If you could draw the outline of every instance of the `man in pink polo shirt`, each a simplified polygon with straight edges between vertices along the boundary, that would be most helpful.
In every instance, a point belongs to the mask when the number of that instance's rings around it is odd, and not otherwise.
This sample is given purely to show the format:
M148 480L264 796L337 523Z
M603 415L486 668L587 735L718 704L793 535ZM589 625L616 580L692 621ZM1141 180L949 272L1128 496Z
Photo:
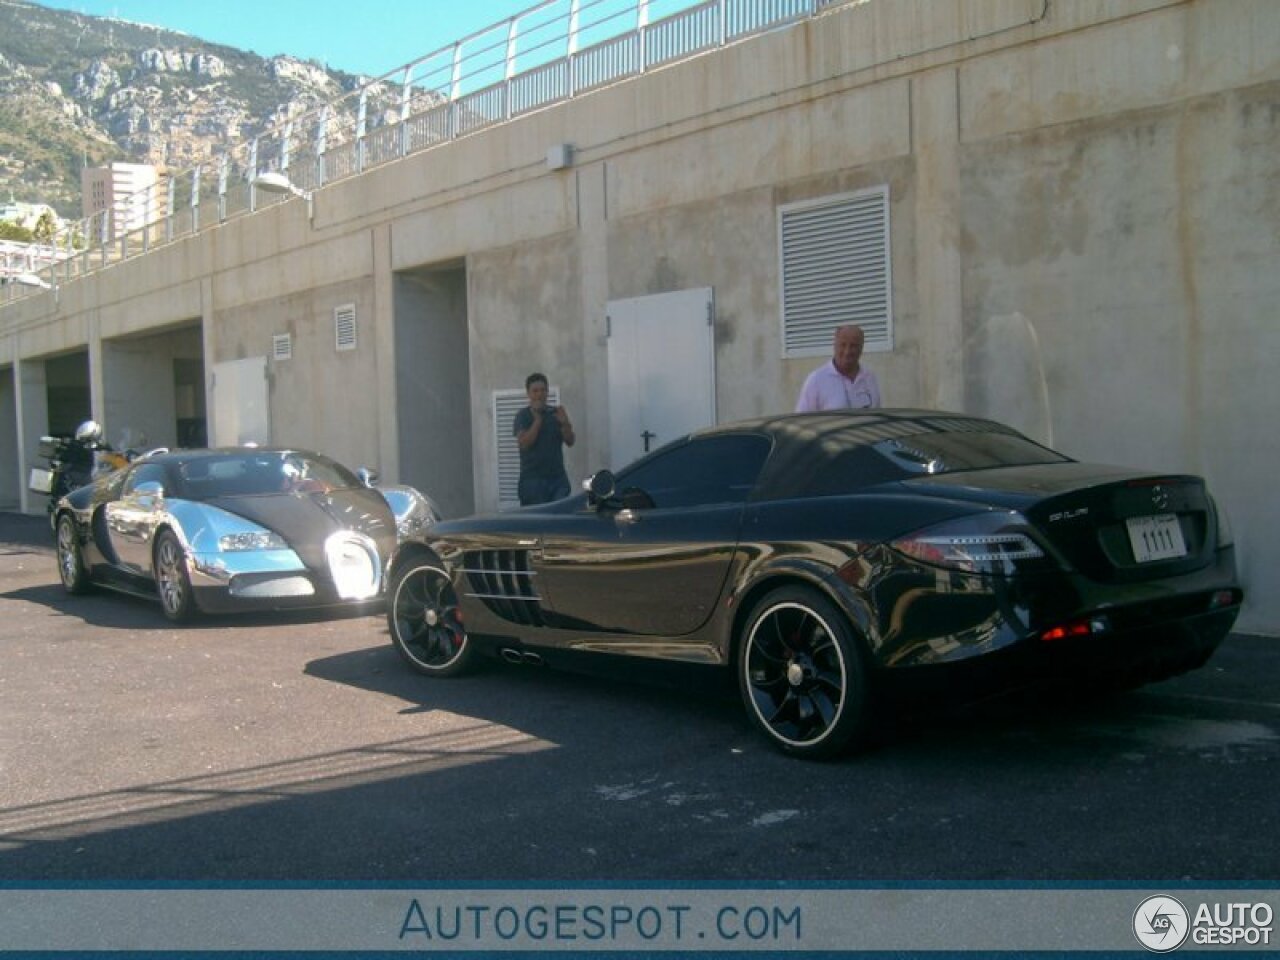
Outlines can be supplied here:
M809 412L834 409L879 407L881 403L879 385L874 373L860 364L865 338L862 328L852 323L838 327L835 334L832 360L812 372L807 378L798 397L796 412Z

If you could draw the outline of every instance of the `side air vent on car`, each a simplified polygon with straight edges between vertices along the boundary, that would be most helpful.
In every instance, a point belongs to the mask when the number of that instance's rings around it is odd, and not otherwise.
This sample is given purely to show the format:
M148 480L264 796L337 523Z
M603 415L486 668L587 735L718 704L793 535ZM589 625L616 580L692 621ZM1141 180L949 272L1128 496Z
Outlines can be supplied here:
M494 614L505 620L521 625L540 626L544 623L535 582L536 576L530 569L529 550L484 550L469 552L464 556L465 570L471 591L469 595L481 600Z

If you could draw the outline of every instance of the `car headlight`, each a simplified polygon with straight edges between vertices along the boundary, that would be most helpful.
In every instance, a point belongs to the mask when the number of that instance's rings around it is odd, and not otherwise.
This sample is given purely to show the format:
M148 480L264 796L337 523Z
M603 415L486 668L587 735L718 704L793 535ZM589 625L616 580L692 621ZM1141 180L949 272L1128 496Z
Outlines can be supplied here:
M439 521L440 517L439 511L430 499L413 488L405 487L383 489L382 492L395 517L398 539L402 541L415 535Z
M219 549L225 552L288 549L288 544L277 534L271 531L258 531L233 533L222 535L219 539Z
M332 535L326 540L325 551L335 589L341 598L352 600L370 599L380 592L382 574L380 558L375 544L369 537L352 531L343 531Z
M1021 562L1042 560L1045 556L1043 549L1025 532L1010 528L1022 522L1018 515L1009 513L983 514L941 524L892 541L890 545L896 551L923 563L975 574L1010 574Z

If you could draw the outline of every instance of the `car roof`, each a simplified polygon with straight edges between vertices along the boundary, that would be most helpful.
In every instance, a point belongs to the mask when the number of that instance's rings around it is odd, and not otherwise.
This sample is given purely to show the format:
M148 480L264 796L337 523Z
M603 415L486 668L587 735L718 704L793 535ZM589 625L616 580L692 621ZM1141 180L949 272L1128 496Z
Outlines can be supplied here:
M767 491L771 497L786 497L803 488L807 480L822 463L833 460L852 448L936 432L1017 433L1013 429L997 422L958 413L924 409L876 408L779 415L725 424L700 430L690 435L691 439L750 434L763 435L772 442L771 454L757 480L757 491Z
M816 437L852 430L867 434L867 439L874 439L879 427L889 436L899 436L911 432L935 432L941 430L996 430L1007 433L1010 428L992 421L960 413L916 408L875 408L852 410L839 410L766 416L706 427L693 432L690 437L703 437L727 434L756 433L768 435L778 442L808 442Z

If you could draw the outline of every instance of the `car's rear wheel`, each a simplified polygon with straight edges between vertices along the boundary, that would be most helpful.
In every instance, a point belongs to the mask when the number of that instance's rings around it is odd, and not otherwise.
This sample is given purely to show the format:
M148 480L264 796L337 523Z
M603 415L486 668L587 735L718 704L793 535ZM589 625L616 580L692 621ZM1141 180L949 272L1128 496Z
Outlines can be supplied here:
M186 564L185 552L176 535L168 530L164 530L156 538L154 550L154 571L158 595L165 615L172 622L185 622L190 620L196 612L193 592Z
M394 574L389 592L388 625L396 648L414 670L427 675L445 677L461 674L473 666L474 654L463 624L462 612L450 579L445 571L424 560L409 560Z
M870 686L865 654L846 617L829 601L811 588L784 586L766 595L751 612L739 647L737 669L740 691L749 717L774 745L788 754L821 760L865 743L871 720Z
M65 514L58 519L56 527L56 550L60 577L66 591L71 594L83 594L90 588L88 572L85 566L74 521L70 515Z

